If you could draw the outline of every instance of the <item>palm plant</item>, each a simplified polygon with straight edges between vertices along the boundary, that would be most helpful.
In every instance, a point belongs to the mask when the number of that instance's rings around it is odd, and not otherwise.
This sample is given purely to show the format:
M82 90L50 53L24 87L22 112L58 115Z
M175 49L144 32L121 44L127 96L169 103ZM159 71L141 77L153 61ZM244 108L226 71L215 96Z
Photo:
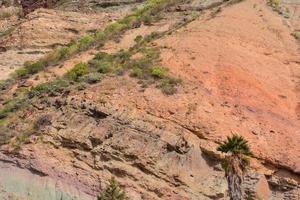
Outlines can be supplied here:
M243 190L242 186L244 174L249 164L248 156L251 156L252 154L246 140L242 136L236 135L230 136L232 137L227 137L227 141L225 141L218 146L217 150L227 154L222 164L222 166L225 171L225 176L227 180L228 184L228 188L230 200L241 200L243 196Z

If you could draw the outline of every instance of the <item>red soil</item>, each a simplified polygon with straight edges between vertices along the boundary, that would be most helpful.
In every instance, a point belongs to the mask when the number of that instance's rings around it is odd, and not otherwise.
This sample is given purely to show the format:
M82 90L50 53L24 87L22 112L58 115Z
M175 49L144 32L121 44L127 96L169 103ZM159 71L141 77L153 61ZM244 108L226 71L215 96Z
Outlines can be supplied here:
M299 107L300 101L299 81L300 73L300 57L295 40L290 34L292 30L283 23L282 18L265 5L265 1L257 0L248 0L225 9L215 17L198 20L190 24L185 28L159 42L160 45L166 45L173 48L163 50L163 62L170 68L172 73L182 77L185 83L183 89L173 103L178 113L185 104L195 104L195 110L190 117L194 123L210 124L212 128L208 133L204 133L204 137L219 141L234 132L244 135L249 141L256 155L288 167L300 174L300 122L299 117L300 111ZM188 94L182 95L187 90Z

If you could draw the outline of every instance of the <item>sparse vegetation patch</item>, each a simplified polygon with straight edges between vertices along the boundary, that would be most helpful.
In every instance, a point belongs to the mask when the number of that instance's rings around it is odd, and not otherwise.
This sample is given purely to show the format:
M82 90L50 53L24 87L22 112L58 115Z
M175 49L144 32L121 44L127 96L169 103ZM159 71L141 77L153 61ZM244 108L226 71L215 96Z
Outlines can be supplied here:
M70 80L77 81L79 80L79 78L88 73L88 65L85 63L78 63L80 64L76 64L73 69L69 71L66 75L66 77L70 79Z
M7 101L2 106L0 110L0 124L15 117L14 113L24 108L39 99L43 99L49 96L57 96L68 92L73 89L77 89L81 90L86 88L88 84L95 84L102 80L106 74L115 75L122 75L126 73L139 79L138 83L144 88L151 84L156 84L157 88L161 89L164 94L169 95L176 93L176 86L181 82L169 75L169 71L160 64L160 48L150 46L150 42L161 37L165 34L169 34L169 31L161 33L153 33L145 37L139 36L135 39L136 44L131 48L127 50L121 50L116 53L111 54L100 52L91 60L87 63L79 63L71 70L61 77L49 82L39 84L29 89L25 89L17 93L15 97ZM149 0L142 9L136 10L134 14L128 16L108 26L105 30L72 42L66 46L60 48L41 59L35 62L27 62L23 68L17 70L14 77L1 82L0 87L3 91L11 85L19 78L23 79L27 78L31 75L43 70L48 66L56 63L73 55L77 52L84 50L95 44L102 45L104 41L113 38L126 29L137 26L143 22L144 16L150 15L153 16L158 12L168 6L180 1L178 0ZM15 143L17 147L23 142L25 137L15 138Z
M181 80L179 79L172 78L168 77L168 78L163 79L159 85L158 84L158 88L160 88L164 94L168 95L172 95L176 93L177 91L177 85L180 84Z
M291 34L296 40L296 41L300 42L300 33L296 32L295 32Z
M94 34L85 36L77 41L72 41L67 46L61 47L50 53L43 58L35 62L31 63L26 63L24 67L16 71L13 77L17 79L21 78L25 78L42 70L51 65L57 64L59 62L70 57L78 52L86 50L94 46L101 46L107 41L111 39L116 39L120 37L124 31L129 29L138 27L140 24L150 20L151 21L155 20L155 16L161 11L167 7L181 1L179 0L148 0L143 8L137 9L134 13L127 16L122 19L116 21L107 26L104 31L98 31Z
M0 120L6 118L9 114L18 110L25 104L29 102L27 101L26 97L18 97L7 101L4 105L4 106L0 111Z
M156 38L160 35L154 33L144 38L139 36L135 39L136 45L127 51L121 50L114 54L108 54L103 52L99 52L89 63L90 73L98 72L103 74L110 73L114 73L118 75L122 74L126 71L128 71L130 76L140 79L139 83L145 88L149 83L153 83L158 82L157 87L162 90L164 94L170 95L175 93L177 91L176 87L180 82L168 74L168 69L161 66L160 63L160 52L159 48L153 47L147 47L147 45L152 39ZM138 54L140 56L134 56Z
M280 6L281 2L281 0L268 0L267 3L268 5L272 7L275 11L280 12L281 8Z
M288 18L290 17L290 13L289 9L285 7L282 5L282 1L280 0L268 0L267 3L268 6L272 7L273 10L279 14L284 16L284 17Z

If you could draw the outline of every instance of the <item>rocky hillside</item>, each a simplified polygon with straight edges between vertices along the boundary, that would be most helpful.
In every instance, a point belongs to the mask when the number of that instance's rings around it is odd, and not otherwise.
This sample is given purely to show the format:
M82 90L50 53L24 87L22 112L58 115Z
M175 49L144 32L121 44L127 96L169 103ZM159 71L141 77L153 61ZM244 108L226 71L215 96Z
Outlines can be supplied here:
M24 0L30 9L22 12L21 7L2 7L0 17L0 81L0 200L28 199L33 200L75 199L92 200L103 190L112 176L116 177L130 199L135 200L145 199L190 200L228 199L227 183L221 165L222 154L216 151L217 146L229 136L237 132L247 139L254 155L243 186L245 190L244 199L300 200L300 34L300 2L296 0L275 1L253 0L213 0L83 1L40 1L48 4L40 4L36 7Z

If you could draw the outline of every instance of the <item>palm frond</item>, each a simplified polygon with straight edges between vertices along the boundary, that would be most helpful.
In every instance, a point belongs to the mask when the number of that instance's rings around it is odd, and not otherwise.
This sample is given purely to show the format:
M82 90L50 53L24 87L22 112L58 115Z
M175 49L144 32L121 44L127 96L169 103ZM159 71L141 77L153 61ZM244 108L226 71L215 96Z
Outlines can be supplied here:
M246 155L251 156L252 154L248 145L248 141L246 140L241 136L234 134L234 135L230 137L228 136L226 141L221 144L220 145L217 149L219 151L224 152L222 153L227 153L229 152L235 154L242 154Z

